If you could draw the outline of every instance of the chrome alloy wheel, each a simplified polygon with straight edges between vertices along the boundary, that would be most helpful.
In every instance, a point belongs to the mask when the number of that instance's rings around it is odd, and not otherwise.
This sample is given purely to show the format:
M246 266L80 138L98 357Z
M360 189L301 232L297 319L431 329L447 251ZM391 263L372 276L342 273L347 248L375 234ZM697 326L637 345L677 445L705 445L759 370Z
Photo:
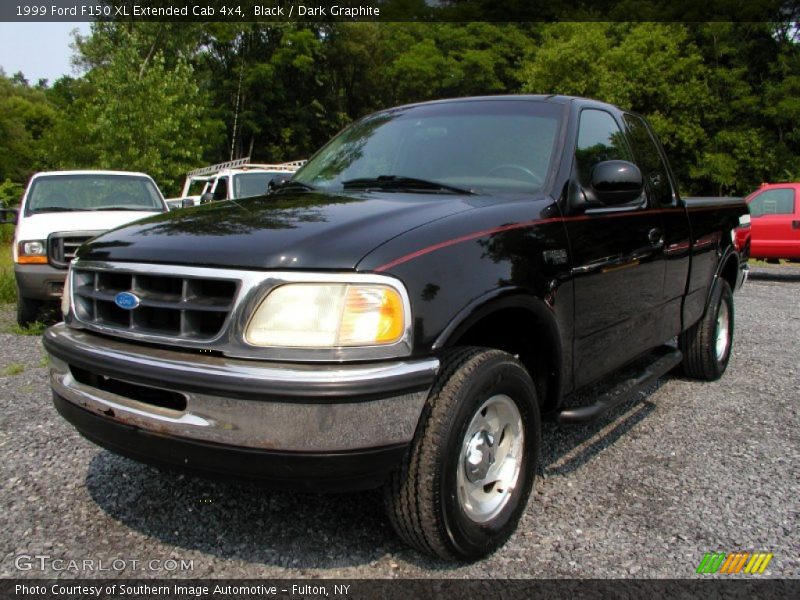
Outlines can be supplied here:
M716 321L716 329L715 352L717 361L721 361L724 357L729 345L730 315L729 307L727 302L721 301Z
M485 523L497 516L507 504L516 486L522 465L524 450L524 435L521 415L516 405L510 397L501 394L490 397L473 416L462 442L457 468L457 488L459 504L469 518L476 523Z

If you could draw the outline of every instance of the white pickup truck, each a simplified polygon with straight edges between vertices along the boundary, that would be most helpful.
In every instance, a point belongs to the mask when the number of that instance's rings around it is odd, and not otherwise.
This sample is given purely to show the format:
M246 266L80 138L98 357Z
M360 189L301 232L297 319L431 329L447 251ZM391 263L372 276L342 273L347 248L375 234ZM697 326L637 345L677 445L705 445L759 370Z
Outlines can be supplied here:
M171 209L196 205L209 202L264 195L271 180L280 175L292 175L306 162L303 160L274 164L251 163L250 158L246 157L193 170L188 173L180 197L167 199L167 202Z
M16 221L13 249L14 268L17 287L17 320L21 327L39 319L40 311L49 304L56 305L61 297L68 266L79 246L92 237L142 218L168 211L165 200L152 178L144 173L94 170L41 172L32 177L24 194L18 211L6 211L5 221Z

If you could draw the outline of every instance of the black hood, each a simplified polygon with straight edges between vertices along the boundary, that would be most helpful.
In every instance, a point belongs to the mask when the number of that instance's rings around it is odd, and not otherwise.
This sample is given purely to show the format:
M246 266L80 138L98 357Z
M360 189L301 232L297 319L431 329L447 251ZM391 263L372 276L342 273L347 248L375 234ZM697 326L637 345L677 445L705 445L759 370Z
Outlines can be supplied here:
M392 238L426 223L472 208L475 197L440 194L381 193L329 194L300 192L216 203L154 216L103 234L82 247L78 254L81 259L265 269L287 268L352 270L367 253Z

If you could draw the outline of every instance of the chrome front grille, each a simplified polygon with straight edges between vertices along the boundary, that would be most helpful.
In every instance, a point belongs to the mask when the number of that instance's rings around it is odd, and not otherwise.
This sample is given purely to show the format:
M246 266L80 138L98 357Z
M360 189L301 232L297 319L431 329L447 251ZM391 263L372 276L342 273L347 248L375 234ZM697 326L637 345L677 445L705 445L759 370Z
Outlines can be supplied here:
M369 273L322 273L295 271L266 271L180 265L99 261L78 258L70 264L71 310L64 320L72 327L93 331L104 335L198 352L198 365L205 365L205 354L248 359L311 362L378 360L410 355L412 344L410 316L404 337L395 344L375 347L336 347L328 348L260 347L246 343L245 333L250 317L269 293L282 285L297 283L371 283L393 285L403 295L406 314L410 315L410 304L404 286L391 277ZM139 303L119 302L129 309L116 305L117 296L123 292L134 294ZM256 375L261 367L253 367Z
M73 268L72 291L75 316L83 323L117 331L198 341L212 340L220 334L232 310L240 281L233 279L155 273L121 269L108 270L81 266L78 262ZM133 309L121 308L115 300L121 292L129 292L138 298L138 306Z
M82 232L55 232L48 237L47 244L47 251L48 261L53 267L60 268L66 268L72 259L74 258L78 248L84 243L93 237L103 232L100 231L86 231Z

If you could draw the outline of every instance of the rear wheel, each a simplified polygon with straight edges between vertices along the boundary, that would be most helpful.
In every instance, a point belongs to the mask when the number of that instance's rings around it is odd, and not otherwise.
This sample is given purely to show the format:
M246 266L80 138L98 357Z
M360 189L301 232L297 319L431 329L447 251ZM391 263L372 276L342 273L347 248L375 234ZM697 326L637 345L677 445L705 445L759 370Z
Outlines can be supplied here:
M733 295L729 284L723 278L718 278L715 282L706 312L702 319L679 336L679 347L684 355L682 366L683 372L690 377L706 380L717 380L726 370L732 349L734 326L734 312Z
M18 295L17 304L17 322L19 326L26 327L39 319L42 307L42 301L26 298Z
M401 467L393 475L385 490L386 505L392 523L400 537L420 551L449 560L471 560L487 555L503 544L515 529L528 500L534 478L540 443L540 417L535 387L528 373L518 360L505 352L475 348L463 348L443 359L439 376L431 391L411 449Z

